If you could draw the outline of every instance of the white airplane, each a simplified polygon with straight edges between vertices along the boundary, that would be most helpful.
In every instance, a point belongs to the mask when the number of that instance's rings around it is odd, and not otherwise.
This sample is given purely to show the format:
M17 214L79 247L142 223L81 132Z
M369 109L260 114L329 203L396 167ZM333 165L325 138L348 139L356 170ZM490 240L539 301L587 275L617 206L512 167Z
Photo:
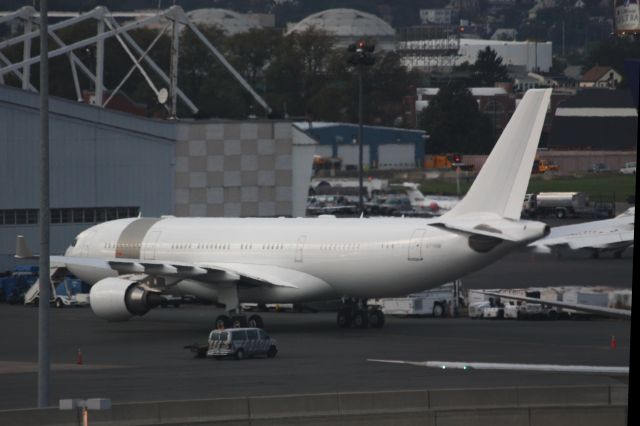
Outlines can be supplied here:
M436 215L441 215L453 209L460 201L457 197L447 196L439 196L431 195L425 196L419 189L417 184L408 182L404 182L402 185L405 189L409 198L413 208L420 212L427 212Z
M615 218L557 227L551 228L550 234L544 238L529 244L536 252L547 253L567 247L573 250L583 249L592 251L593 257L598 257L600 252L612 251L616 257L620 257L622 253L626 249L634 244L635 207L631 207Z
M383 327L384 317L380 309L367 310L366 299L405 295L440 285L487 266L513 250L545 236L550 228L544 223L520 219L522 204L551 93L550 89L528 91L519 105L465 198L448 213L438 218L201 218L177 218L173 217L120 219L96 225L80 233L63 256L51 256L51 262L61 264L78 277L91 284L90 301L94 314L111 321L126 320L135 315L142 315L159 302L161 293L188 294L225 305L228 315L221 315L217 320L226 325L247 323L240 309L240 303L288 303L342 298L344 305L336 314L339 327ZM18 237L16 258L31 257L26 242ZM253 314L248 322L259 327L263 326L262 318Z

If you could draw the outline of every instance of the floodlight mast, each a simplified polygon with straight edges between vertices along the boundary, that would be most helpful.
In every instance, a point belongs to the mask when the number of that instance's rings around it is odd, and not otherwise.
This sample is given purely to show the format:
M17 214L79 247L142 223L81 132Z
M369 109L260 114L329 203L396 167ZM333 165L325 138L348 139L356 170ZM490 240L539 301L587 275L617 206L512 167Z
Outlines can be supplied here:
M39 272L38 343L38 407L43 408L49 406L50 390L49 326L50 276L50 267L49 226L50 222L49 199L49 116L48 96L49 92L48 77L48 37L40 37L40 187L40 198L39 219L40 241ZM47 0L40 0L41 28L44 34L47 34L47 25L48 7Z
M359 124L358 131L358 170L359 192L359 212L362 217L365 211L364 205L363 170L363 90L362 83L364 66L369 66L374 64L375 60L373 53L375 48L375 44L361 40L354 44L350 44L348 50L351 54L347 62L357 67L358 73L358 91L359 95L358 104L358 120Z

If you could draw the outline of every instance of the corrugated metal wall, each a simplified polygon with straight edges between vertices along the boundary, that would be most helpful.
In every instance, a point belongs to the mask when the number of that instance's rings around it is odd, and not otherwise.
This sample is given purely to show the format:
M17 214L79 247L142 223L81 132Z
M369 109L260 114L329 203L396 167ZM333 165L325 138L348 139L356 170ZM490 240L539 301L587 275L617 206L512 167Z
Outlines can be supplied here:
M153 216L173 213L173 193L175 124L141 118L69 101L52 98L50 103L51 117L50 131L51 173L51 207L139 207L144 216ZM0 209L12 209L39 208L39 125L38 94L0 86ZM15 235L19 232L28 236L34 251L37 247L37 225L0 225L0 272L13 265L12 255L15 247ZM53 224L51 246L54 252L63 251L78 232L92 224Z

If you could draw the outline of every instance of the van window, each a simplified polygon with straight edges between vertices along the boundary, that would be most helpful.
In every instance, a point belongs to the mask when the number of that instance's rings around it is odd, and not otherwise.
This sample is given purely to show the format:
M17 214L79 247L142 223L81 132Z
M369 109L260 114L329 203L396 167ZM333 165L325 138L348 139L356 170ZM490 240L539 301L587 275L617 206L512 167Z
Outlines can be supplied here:
M210 340L215 341L226 341L228 337L228 333L226 332L214 332L216 331L212 332L210 336Z
M261 330L259 330L259 333L260 339L267 340L265 339L269 339L269 337L266 333L265 331Z
M238 331L234 331L232 334L232 340L235 341L247 340L246 331L244 330L240 330Z
M258 331L256 330L247 330L247 336L249 340L258 340Z

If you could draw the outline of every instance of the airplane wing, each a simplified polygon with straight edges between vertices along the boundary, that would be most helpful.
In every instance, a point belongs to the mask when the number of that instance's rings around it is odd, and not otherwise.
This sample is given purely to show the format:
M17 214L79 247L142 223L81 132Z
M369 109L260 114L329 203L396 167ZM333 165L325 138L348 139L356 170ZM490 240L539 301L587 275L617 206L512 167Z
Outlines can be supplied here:
M633 245L634 239L634 216L624 214L615 218L578 224L563 226L552 228L548 236L547 236L528 245L539 252L550 252L552 248L568 247L574 250L590 248L595 249L621 249Z
M96 268L116 271L120 274L145 274L158 277L164 277L178 279L193 278L210 283L236 281L240 284L251 286L273 286L293 288L297 288L296 284L302 281L316 278L304 273L284 268L268 265L221 263L192 263L157 260L127 259L123 258L104 259L87 257L51 256L51 262L62 264Z
M629 375L629 366L620 367L616 366L596 366L574 365L536 364L504 363L463 362L441 361L409 361L395 360L369 359L366 361L375 362L411 365L425 367L443 369L484 370L501 370L524 371L558 372L577 373L593 373L623 375Z
M557 301L549 301L536 298L506 294L474 290L477 292L482 294L501 298L510 299L545 305L561 307L583 312L596 314L616 318L631 319L631 310L611 308L607 308L584 304L573 303Z

